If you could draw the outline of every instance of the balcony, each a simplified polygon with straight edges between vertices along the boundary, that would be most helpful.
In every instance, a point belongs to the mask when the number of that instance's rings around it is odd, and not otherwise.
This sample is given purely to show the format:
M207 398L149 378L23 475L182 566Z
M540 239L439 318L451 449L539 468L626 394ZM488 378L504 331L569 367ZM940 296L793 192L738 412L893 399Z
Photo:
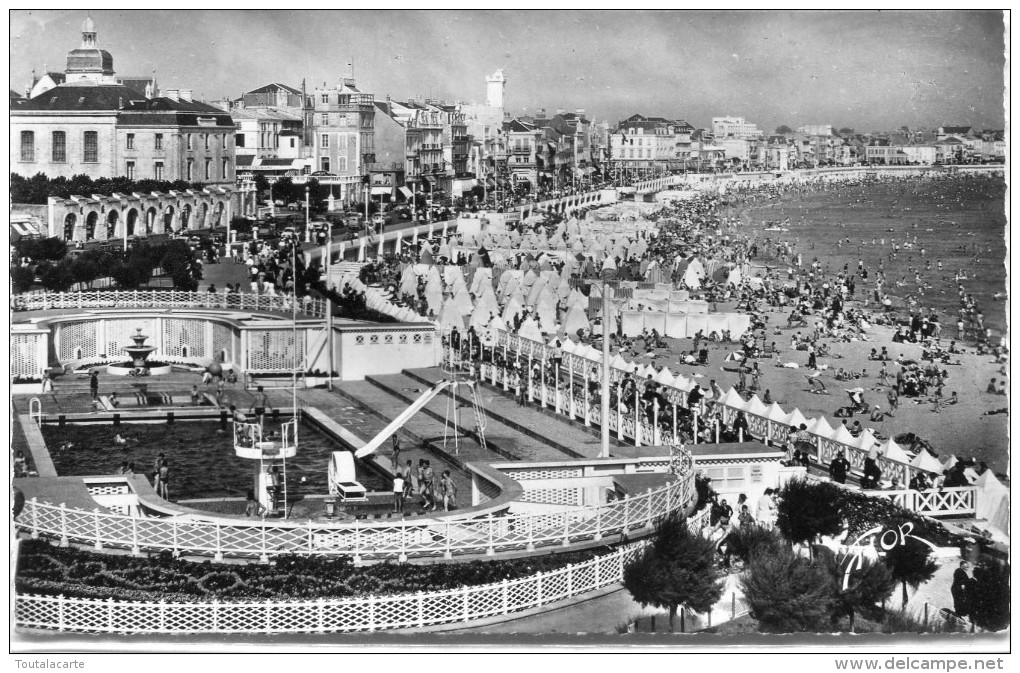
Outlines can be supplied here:
M529 146L527 147L515 147L511 149L512 155L530 155L533 149Z

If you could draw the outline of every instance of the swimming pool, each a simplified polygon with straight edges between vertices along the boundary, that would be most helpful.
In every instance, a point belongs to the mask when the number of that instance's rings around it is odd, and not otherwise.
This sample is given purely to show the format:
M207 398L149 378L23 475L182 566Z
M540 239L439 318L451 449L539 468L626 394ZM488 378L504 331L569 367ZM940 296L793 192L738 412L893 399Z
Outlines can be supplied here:
M244 497L251 486L255 462L236 457L230 427L224 432L219 421L176 422L171 425L122 422L119 426L90 424L58 426L44 423L42 432L57 472L62 476L117 474L123 461L133 462L135 473L147 475L151 480L156 458L162 451L170 464L170 499L175 500L224 497ZM306 422L300 425L297 455L287 461L288 493L299 495L327 495L327 469L330 452L344 448ZM383 476L358 464L358 480L370 491L386 491L389 485ZM118 433L129 441L124 445L115 445L113 439ZM72 448L60 449L67 442L74 443ZM279 429L267 420L267 428Z

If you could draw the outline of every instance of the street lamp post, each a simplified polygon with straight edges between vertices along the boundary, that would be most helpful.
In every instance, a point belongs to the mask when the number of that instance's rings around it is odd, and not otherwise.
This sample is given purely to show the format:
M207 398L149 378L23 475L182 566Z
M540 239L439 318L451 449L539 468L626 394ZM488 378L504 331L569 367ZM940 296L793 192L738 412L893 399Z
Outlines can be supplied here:
M617 278L617 270L613 258L609 256L600 273L602 298L602 324L603 330L602 353L601 418L600 426L601 430L601 448L600 457L609 458L609 444L610 430L608 421L610 412L610 321L608 293L608 283Z
M305 188L305 212L306 216L305 239L306 243L310 242L310 199L309 201L310 191L309 187L306 183Z
M332 243L332 221L328 220L328 234L325 259L325 263L326 307L326 317L328 358L327 389L332 392L334 362L333 339L333 317L332 304L329 292L330 286L331 253Z

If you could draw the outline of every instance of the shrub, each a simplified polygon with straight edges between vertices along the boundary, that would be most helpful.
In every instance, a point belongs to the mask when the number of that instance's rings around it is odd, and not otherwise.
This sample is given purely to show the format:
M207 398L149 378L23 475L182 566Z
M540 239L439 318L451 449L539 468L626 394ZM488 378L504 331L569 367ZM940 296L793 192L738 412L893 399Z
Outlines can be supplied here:
M1008 562L989 560L975 568L973 580L969 588L970 594L968 602L971 612L971 619L979 628L995 631L1007 628L1010 624L1010 566Z
M734 556L746 563L750 562L752 558L760 554L773 554L778 552L779 548L788 544L776 530L757 525L741 526L730 533L728 538L731 550Z
M126 600L152 600L156 597L179 602L192 601L203 597L235 600L281 598L335 598L372 594L379 595L451 589L514 579L561 568L570 563L582 563L607 552L603 549L502 561L476 561L454 564L416 565L383 563L356 569L348 557L330 558L289 555L277 557L270 565L250 564L245 565L177 560L167 551L142 559L125 556L107 555L71 548L61 548L40 540L25 540L20 547L16 584L19 592L90 598Z
M787 548L777 553L754 556L748 566L747 573L741 582L750 610L751 616L757 620L761 631L768 633L818 632L828 631L835 602L834 580L829 572L796 555Z
M679 607L689 608L697 612L708 612L722 594L722 586L714 562L715 544L690 531L684 517L674 513L660 521L654 542L624 569L623 584L635 599L643 605L652 605L669 610L670 631L673 630L674 619ZM685 629L681 618L681 632Z
M792 479L782 488L779 495L780 499L776 525L787 539L795 543L811 543L821 535L835 535L843 529L843 518L840 507L841 488L829 482L815 482L804 479Z

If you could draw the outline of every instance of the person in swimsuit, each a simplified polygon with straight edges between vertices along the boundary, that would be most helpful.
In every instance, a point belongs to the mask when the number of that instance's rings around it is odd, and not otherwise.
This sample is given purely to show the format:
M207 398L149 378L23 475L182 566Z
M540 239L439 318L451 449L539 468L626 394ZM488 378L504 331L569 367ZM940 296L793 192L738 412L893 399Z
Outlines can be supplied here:
M268 407L272 412L272 408L268 400L268 395L264 392L264 388L260 384L257 388L255 399L250 408L249 411L253 411L256 417L257 421L260 425L264 422L264 416Z

